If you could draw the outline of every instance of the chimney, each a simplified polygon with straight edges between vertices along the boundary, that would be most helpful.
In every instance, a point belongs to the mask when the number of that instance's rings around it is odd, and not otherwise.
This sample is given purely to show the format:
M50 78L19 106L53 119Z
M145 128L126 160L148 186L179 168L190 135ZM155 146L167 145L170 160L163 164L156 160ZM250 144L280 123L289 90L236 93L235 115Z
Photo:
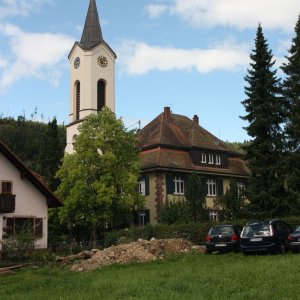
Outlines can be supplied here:
M195 124L199 125L199 117L196 115L194 115L193 119L194 123L197 123Z
M170 107L164 107L164 111L163 118L164 121L168 121L170 117L171 113Z

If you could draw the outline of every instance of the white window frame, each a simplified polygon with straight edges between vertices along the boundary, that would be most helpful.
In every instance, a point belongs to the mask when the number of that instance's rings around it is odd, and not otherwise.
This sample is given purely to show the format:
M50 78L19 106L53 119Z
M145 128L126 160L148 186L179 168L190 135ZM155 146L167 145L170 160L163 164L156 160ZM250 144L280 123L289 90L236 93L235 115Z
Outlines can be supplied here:
M217 165L221 165L221 158L220 154L216 154L215 157L215 164Z
M213 164L214 162L214 155L211 153L209 153L208 156L208 164Z
M215 179L207 179L207 189L208 191L207 196L217 196L217 183Z
M218 211L216 210L209 210L209 219L214 221L218 221Z
M173 182L174 180L174 194L179 195L184 195L185 191L184 186L184 181L182 177L180 176L175 176Z
M146 194L146 184L145 180L140 180L139 183L139 194L145 196Z
M207 162L207 158L206 153L201 153L201 163L206 163Z
M240 181L238 181L237 184L238 192L238 196L240 197L244 197L245 186L244 182Z

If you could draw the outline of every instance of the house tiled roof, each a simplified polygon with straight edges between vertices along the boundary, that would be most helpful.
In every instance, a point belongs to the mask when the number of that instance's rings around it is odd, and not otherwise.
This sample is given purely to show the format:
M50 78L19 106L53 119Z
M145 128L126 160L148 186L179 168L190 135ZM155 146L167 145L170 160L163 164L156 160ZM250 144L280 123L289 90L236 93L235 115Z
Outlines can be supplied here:
M20 172L22 177L26 177L46 198L47 200L48 207L51 208L63 206L62 202L52 193L44 183L40 175L38 175L30 170L0 139L0 153L2 153Z
M210 149L238 154L238 153L230 148L222 141L213 135L194 121L185 116L171 113L167 119L165 117L166 112L162 113L140 131L140 146L142 149L154 146L155 145L166 145L174 147L193 148L191 147Z
M195 171L201 173L214 174L218 174L226 176L238 176L245 177L249 176L249 171L240 154L232 149L225 143L213 135L198 124L198 117L194 116L194 121L182 115L172 114L167 107L165 111L157 117L140 131L140 159L142 171L163 169L184 172L188 172ZM226 167L211 165L195 165L192 159L190 151L193 149L202 149L219 153L226 153L228 158L228 163Z

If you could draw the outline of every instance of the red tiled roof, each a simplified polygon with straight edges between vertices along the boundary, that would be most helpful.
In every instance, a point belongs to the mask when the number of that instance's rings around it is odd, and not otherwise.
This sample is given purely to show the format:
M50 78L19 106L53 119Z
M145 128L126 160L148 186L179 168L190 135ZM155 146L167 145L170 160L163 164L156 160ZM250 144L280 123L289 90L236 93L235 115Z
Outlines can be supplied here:
M167 146L190 148L192 147L210 149L221 151L232 152L238 154L237 152L228 147L225 143L197 124L192 120L185 116L171 113L168 119L164 121L164 113L162 113L140 131L140 145L142 149L155 145L169 145Z
M206 173L241 176L249 176L249 170L244 162L241 158L241 154L233 150L225 143L200 126L194 121L184 116L170 113L170 111L166 111L157 117L139 132L141 150L140 155L140 160L143 171L155 169L168 169L188 172L193 171ZM203 165L195 165L190 154L190 149L198 149L212 150L221 153L227 153L228 157L228 168L223 167Z

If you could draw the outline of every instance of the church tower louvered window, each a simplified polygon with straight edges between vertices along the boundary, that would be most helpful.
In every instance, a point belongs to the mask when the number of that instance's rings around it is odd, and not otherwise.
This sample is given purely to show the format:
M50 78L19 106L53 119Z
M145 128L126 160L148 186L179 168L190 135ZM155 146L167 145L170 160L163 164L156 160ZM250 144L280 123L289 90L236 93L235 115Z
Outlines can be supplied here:
M97 110L98 112L102 110L106 103L105 102L105 98L106 90L105 92L106 86L105 81L103 80L99 80L97 84Z
M76 85L76 120L79 120L80 118L80 82L77 82Z

